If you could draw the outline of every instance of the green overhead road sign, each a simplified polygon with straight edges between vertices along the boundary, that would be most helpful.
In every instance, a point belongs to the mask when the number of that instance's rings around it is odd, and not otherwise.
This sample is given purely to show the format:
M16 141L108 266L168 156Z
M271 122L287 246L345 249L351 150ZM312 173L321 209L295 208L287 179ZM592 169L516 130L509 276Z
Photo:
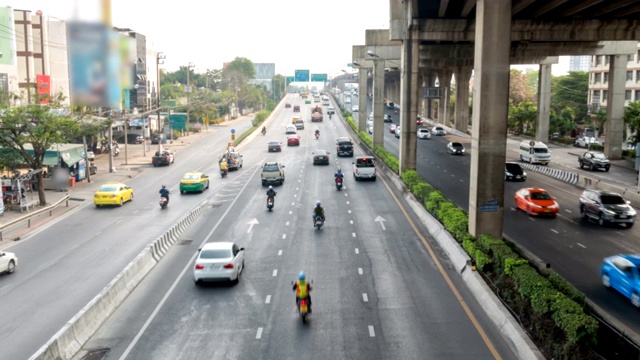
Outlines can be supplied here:
M288 84L295 81L295 77L293 76L286 76L286 83Z
M327 80L327 74L311 74L311 81L314 82L326 82Z
M298 82L308 82L309 80L309 70L295 70L295 81Z

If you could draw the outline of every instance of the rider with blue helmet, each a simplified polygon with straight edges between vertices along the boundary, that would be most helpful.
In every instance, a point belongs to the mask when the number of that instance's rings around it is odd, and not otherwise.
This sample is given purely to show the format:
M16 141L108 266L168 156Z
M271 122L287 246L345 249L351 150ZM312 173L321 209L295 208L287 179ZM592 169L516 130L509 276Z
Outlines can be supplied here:
M310 291L312 290L311 285L306 279L306 275L305 275L304 271L300 271L298 275L298 279L293 286L293 290L296 291L296 305L299 306L301 299L307 299L308 307L308 312L312 313Z

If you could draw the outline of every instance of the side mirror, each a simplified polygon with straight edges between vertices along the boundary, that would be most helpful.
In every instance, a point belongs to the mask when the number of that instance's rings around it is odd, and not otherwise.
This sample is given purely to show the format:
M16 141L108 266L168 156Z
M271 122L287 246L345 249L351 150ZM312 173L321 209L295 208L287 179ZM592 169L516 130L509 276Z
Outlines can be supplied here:
M246 248L242 247L238 250L243 251L245 251L245 249Z
M201 251L201 247L200 249L199 247L197 251L200 252Z
M282 165L283 169L285 166L286 165Z
M631 202L627 200L626 203L628 205L632 204L631 203Z

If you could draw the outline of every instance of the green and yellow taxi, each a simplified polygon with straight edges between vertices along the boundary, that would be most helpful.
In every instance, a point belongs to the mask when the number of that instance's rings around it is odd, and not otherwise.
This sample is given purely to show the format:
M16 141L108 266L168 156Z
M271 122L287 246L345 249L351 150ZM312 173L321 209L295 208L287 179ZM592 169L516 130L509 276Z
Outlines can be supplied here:
M306 97L305 104L311 104L311 99L307 98Z
M189 192L203 192L204 190L209 188L209 178L206 174L199 172L189 172L184 175L181 180L179 188L181 194Z
M94 195L94 203L97 208L104 205L113 205L122 206L125 202L133 200L133 189L127 185L122 183L106 183L101 185Z

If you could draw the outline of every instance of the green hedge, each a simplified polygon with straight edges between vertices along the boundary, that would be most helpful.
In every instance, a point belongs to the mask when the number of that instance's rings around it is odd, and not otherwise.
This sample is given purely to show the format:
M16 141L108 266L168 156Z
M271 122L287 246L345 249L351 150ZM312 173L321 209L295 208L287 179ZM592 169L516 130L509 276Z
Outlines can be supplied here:
M589 144L588 150L598 151L604 151L604 146L600 144Z
M635 159L636 155L636 151L634 150L622 150L622 155L626 157L631 157L629 158Z

